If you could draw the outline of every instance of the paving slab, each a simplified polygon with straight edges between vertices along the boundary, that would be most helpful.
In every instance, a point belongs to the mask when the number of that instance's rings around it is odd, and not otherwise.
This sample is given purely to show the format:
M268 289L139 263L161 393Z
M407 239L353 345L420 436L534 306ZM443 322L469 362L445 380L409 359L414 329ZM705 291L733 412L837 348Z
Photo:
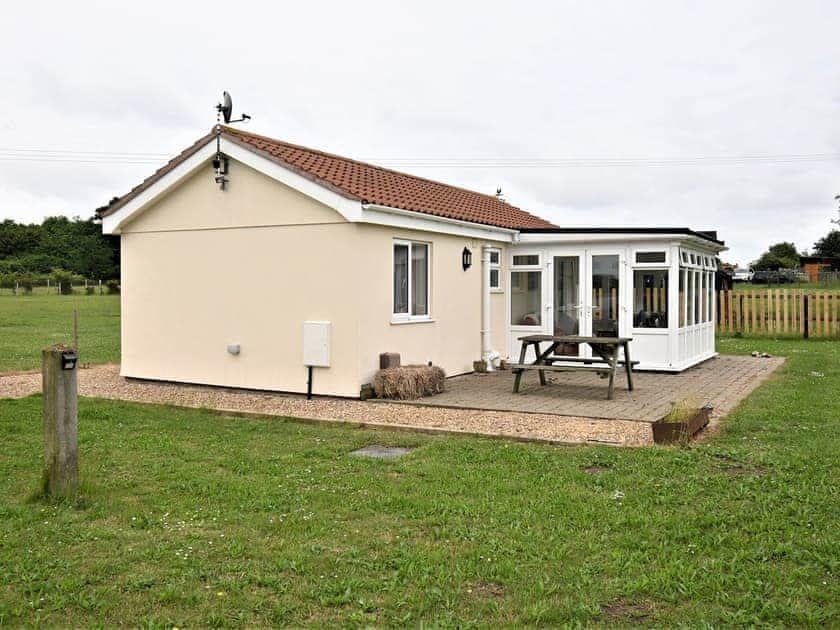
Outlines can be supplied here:
M634 372L634 391L626 390L626 376L622 373L617 379L614 400L606 400L607 384L596 373L579 370L546 374L548 385L541 386L537 371L524 371L519 394L512 393L513 377L511 371L498 371L486 374L469 374L448 379L445 393L409 402L414 405L477 409L608 419L617 419L652 423L667 415L674 403L687 400L714 407L716 416L725 415L752 390L769 376L785 359L776 357L758 358L747 356L719 355L680 373L648 372Z
M370 445L351 452L351 456L375 458L378 459L393 459L401 457L409 453L414 449L401 447L390 447L378 445Z

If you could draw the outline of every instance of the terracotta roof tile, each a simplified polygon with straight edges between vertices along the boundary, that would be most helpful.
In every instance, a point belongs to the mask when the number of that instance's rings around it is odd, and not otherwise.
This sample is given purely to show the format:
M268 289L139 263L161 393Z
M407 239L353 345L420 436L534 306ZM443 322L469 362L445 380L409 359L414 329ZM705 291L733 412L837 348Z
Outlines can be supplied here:
M540 228L556 227L547 221L489 195L483 194L328 153L227 127L221 126L223 136L330 188L346 197L367 203L397 208L442 217L511 229ZM126 196L133 197L185 159L188 149ZM108 214L127 201L124 197L107 211ZM199 143L207 141L205 136Z

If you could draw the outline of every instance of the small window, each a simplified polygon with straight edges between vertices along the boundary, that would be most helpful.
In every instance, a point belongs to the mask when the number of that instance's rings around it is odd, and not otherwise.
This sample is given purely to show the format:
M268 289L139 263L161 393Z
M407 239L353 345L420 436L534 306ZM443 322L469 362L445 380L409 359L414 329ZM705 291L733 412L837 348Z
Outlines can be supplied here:
M513 266L539 266L539 254L533 254L531 255L513 255Z
M425 319L429 317L429 247L428 243L406 242L394 242L393 251L393 313L394 319Z
M500 281L501 277L500 264L501 258L499 250L490 250L489 253L490 279L490 289L493 291L501 291L501 286Z
M640 251L636 252L635 259L636 263L666 263L666 251Z

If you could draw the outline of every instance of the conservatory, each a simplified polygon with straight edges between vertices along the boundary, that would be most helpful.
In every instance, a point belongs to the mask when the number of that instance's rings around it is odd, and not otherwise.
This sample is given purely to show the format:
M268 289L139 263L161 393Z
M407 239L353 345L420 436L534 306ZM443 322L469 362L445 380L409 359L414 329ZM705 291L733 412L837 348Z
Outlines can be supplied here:
M553 228L522 231L517 242L508 251L509 293L508 326L508 357L518 357L522 335L535 334L631 337L630 351L640 370L682 371L715 355L715 278L717 254L726 249L715 233L694 231L684 228ZM560 346L561 356L586 357L590 349L582 343Z

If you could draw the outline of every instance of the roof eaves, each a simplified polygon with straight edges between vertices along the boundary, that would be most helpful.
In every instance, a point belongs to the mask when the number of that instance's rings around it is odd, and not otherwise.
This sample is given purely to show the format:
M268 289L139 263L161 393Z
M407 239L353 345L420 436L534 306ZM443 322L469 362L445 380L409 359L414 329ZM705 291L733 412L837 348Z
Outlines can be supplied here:
M216 130L212 129L209 133L205 135L174 157L135 187L121 197L100 214L101 217L107 216L115 212L163 177L198 151L216 136Z
M709 232L696 231L686 227L574 227L553 227L551 228L521 228L521 233L542 234L623 234L648 234L667 235L692 236L723 246L725 241L710 237Z
M314 175L309 171L300 168L265 150L255 146L247 141L243 140L235 134L229 133L225 127L222 127L222 137L231 142L236 144L244 149L249 151L284 167L303 177L320 185L346 198L356 201L364 202L364 200L347 190L337 186L325 180Z

